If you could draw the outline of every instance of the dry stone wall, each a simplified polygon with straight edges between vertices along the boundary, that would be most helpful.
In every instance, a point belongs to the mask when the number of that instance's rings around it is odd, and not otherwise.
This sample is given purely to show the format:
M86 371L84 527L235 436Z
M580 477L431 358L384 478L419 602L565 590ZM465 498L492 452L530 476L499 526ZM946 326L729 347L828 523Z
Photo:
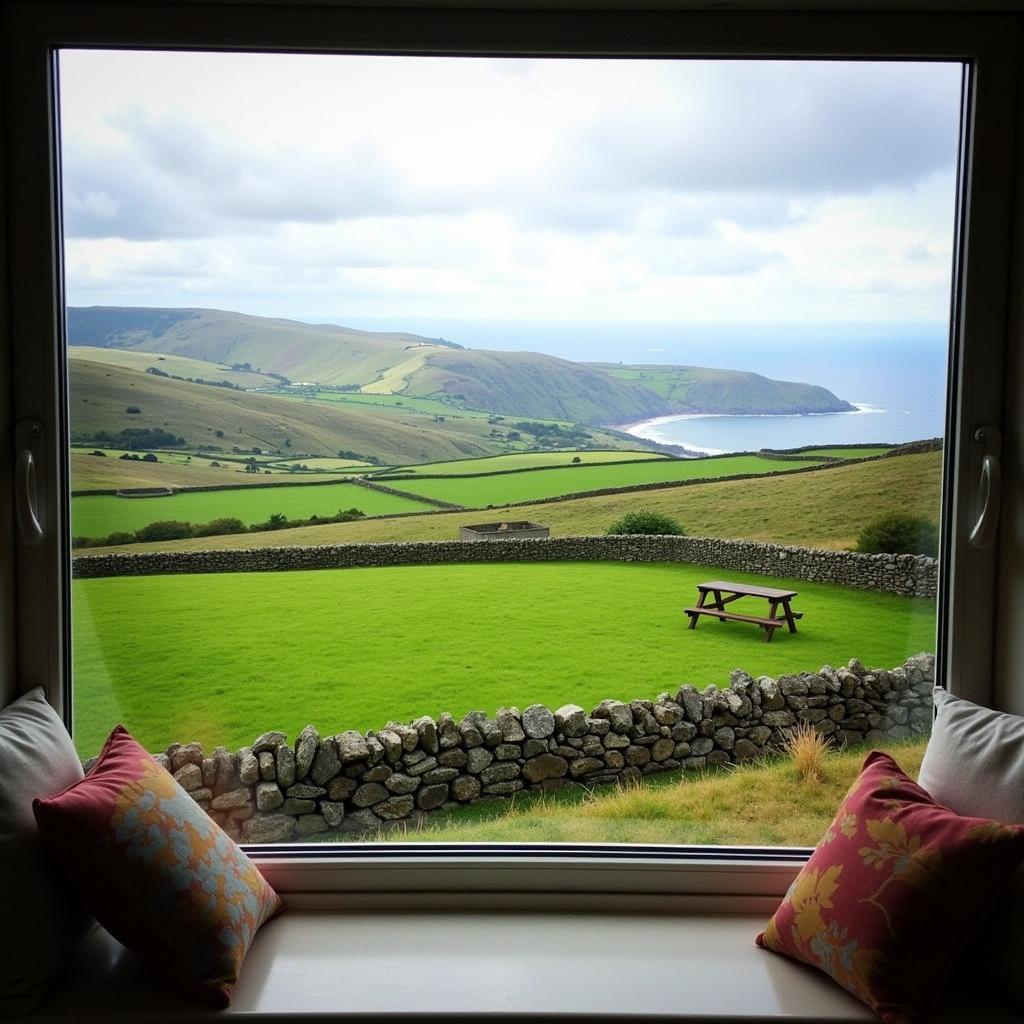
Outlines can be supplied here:
M109 555L84 555L73 558L73 574L78 578L195 573L254 572L475 562L591 561L676 562L811 581L831 583L906 596L935 597L938 562L926 556L866 554L712 538L634 535L508 540L496 545L465 541L387 543L175 552L149 552Z
M283 732L269 731L234 754L221 746L208 755L198 743L175 743L155 756L190 794L234 838L252 843L291 842L326 832L357 839L440 809L451 809L493 798L507 798L519 792L633 781L658 772L699 770L755 759L778 748L801 722L843 744L881 744L930 732L935 658L923 653L890 670L865 669L856 659L843 668L758 680L737 669L725 688L682 686L675 694L663 693L655 700L603 701L589 712L574 703L552 710L542 705L499 710L493 717L472 711L457 722L449 713L364 733L350 730L324 736L310 724L291 742Z

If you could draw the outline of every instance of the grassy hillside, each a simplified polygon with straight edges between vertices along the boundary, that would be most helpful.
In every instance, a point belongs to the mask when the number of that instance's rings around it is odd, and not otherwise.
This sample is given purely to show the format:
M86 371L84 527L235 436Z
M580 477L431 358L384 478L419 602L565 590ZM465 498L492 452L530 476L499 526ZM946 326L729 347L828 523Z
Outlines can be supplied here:
M487 473L501 473L541 467L570 466L577 462L586 465L607 463L664 459L659 453L621 450L601 451L569 451L533 452L487 457L481 459L461 460L397 467L387 470L387 474L398 473L416 475L441 473L445 474L468 475Z
M289 320L258 317L234 312L204 309L160 309L125 307L71 307L68 311L69 344L136 350L181 356L213 363L235 364L248 363L256 370L279 373L294 381L318 381L322 383L369 383L406 359L410 348L427 343L441 348L449 344L404 333L367 332L331 325L312 325Z
M549 525L554 536L600 534L625 513L640 507L652 508L677 518L690 535L738 538L824 548L852 548L861 528L874 517L896 508L923 515L937 522L941 482L941 452L927 452L832 468L804 474L690 486L563 501L503 510L503 519L533 519ZM295 529L266 534L208 538L103 550L195 550L268 546L457 539L459 526L481 521L479 510Z
M366 729L427 714L545 703L554 708L571 701L590 708L604 698L652 698L683 683L727 685L731 669L775 675L843 663L856 656L869 665L893 666L919 651L933 649L935 603L820 584L747 576L738 578L800 591L793 608L805 612L797 634L781 633L766 645L758 628L744 623L706 623L690 631L680 609L696 597L696 584L723 571L700 566L608 563L441 565L441 566L82 580L73 583L76 740L82 753L94 753L111 727L120 720L151 750L181 739L238 747L268 728L280 728L293 737L311 720L324 735L349 728Z
M161 428L183 437L188 445L210 447L216 445L229 452L234 445L247 451L254 445L286 456L291 452L334 457L342 450L375 455L388 465L479 456L504 450L484 419L461 418L437 422L405 413L400 409L367 409L316 402L303 402L156 377L139 371L76 358L72 349L70 363L70 421L73 440L89 441L98 429L115 433L126 428ZM129 407L139 408L140 413L127 413Z
M128 498L109 495L79 496L71 500L71 530L74 537L104 537L114 532L133 532L152 522L166 520L206 523L218 518L239 518L247 525L265 522L274 514L282 514L287 519L307 519L315 515L327 517L355 507L367 515L384 515L430 508L426 503L342 482L315 486L305 483L270 488L252 487L210 492L183 492L167 496L143 498Z
M822 387L807 384L774 380L755 373L699 367L681 366L594 364L617 379L641 386L660 396L671 411L682 413L713 412L724 414L778 414L853 411L854 407Z
M592 490L674 481L703 479L745 474L789 472L816 464L806 462L773 460L753 456L733 456L711 459L645 460L609 465L580 465L544 468L518 473L495 473L490 475L455 478L407 478L382 481L409 494L425 496L451 504L480 508ZM532 514L543 516L543 511Z
M158 452L159 462L125 461L114 455L103 457L92 456L83 450L73 450L70 455L71 491L132 488L147 487L186 487L227 485L236 486L257 486L281 482L283 469L272 470L270 475L244 473L241 462L222 461L217 468L210 464L219 460L212 456L204 457L196 456L189 462L174 460L165 452ZM303 475L296 475L297 482L307 478Z
M68 309L70 345L151 353L280 374L295 382L361 386L369 393L408 395L504 415L592 424L616 424L677 412L745 413L841 411L853 408L821 387L772 380L752 373L688 367L625 367L609 364L583 364L538 353L467 350L443 341L409 334L365 332L332 325L312 325L216 310L93 307Z
M783 757L706 772L668 773L647 778L642 787L603 787L590 791L575 789L517 796L513 802L494 801L430 817L421 825L388 832L384 838L393 841L451 842L532 842L816 846L860 771L868 748L829 751L819 781L807 782L798 778L789 758ZM925 739L891 741L886 747L904 771L917 779L926 746Z
M443 395L463 401L471 407L487 409L507 416L528 416L597 424L619 423L656 416L667 410L663 401L653 392L578 363L532 352L438 351L429 355L407 378L404 393L426 397Z
M230 365L207 362L176 355L162 355L150 352L86 346L77 346L71 354L74 359L108 364L144 372L151 368L166 374L183 378L201 379L207 381L227 381L241 388L248 389L275 387L280 385L280 381L265 374L232 369Z

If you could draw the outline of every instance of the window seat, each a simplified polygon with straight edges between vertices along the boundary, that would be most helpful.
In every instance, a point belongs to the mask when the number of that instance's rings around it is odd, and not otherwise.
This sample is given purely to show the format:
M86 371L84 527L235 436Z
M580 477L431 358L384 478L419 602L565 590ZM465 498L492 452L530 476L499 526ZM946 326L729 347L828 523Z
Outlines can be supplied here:
M38 1024L167 1021L185 1023L223 1018L273 1022L306 1020L504 1018L733 1022L815 1022L819 1024L865 1024L878 1018L819 973L756 948L753 939L766 920L763 915L494 912L357 912L290 910L262 928L253 945L229 1009L210 1011L155 984L135 957L97 926L86 940L66 980L35 1015L21 1019ZM1020 1022L1019 1015L971 998L946 1001L934 1024Z

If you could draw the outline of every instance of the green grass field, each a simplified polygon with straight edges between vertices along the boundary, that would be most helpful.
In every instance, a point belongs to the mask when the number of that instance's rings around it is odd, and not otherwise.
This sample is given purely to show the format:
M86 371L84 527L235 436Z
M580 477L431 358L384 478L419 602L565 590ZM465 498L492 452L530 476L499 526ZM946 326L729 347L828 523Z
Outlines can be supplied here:
M341 470L363 471L377 468L368 463L349 459L313 457L300 457L281 459L268 464L268 468L278 471L290 471L291 467L296 464L308 467L309 471L322 472L333 472Z
M72 499L72 537L102 537L117 531L133 532L154 521L174 520L204 523L222 517L237 517L247 524L264 522L273 514L279 513L290 519L307 519L314 515L334 515L340 510L356 507L368 515L388 514L427 509L426 503L346 483L313 485L307 484L269 488L252 487L206 492L188 492L153 498L125 498L108 495L76 497Z
M836 448L824 448L808 449L797 454L808 456L819 456L837 458L865 458L883 455L891 450L888 446L878 447Z
M393 394L380 394L357 392L335 392L323 391L310 394L285 388L273 393L282 397L344 406L363 407L382 407L426 415L432 418L436 415L455 418L461 417L487 420L492 414L485 411L464 409L450 403L435 399Z
M74 448L69 455L72 494L79 491L103 489L110 490L138 487L185 487L215 485L256 486L282 480L282 470L275 470L270 476L261 470L259 474L246 474L242 461L230 461L215 455L194 455L191 463L178 459L163 459L163 453L159 453L160 461L156 463L122 460L117 457L95 457Z
M754 625L708 621L689 631L680 609L694 602L697 582L726 573L720 569L679 564L539 563L490 565L477 564L276 573L138 577L80 580L73 583L75 740L82 755L94 754L113 725L121 721L154 751L176 740L238 748L266 729L283 729L292 737L310 721L323 732L381 727L389 720L407 721L419 715L545 703L554 708L571 701L591 708L603 698L651 698L685 683L726 685L732 668L743 668L755 676L814 669L858 657L866 666L895 667L911 654L934 649L934 602L729 572L728 577L798 590L793 609L804 612L797 634L778 633L769 645Z
M396 481L391 484L412 495L420 495L463 506L480 508L592 490L674 481L696 480L744 474L787 472L816 465L812 462L793 462L767 459L755 456L736 456L723 458L679 460L648 460L616 465L584 465L511 474L500 474L462 479L433 479Z
M675 517L690 535L741 538L812 547L852 548L860 530L875 517L898 507L938 522L941 475L941 452L926 452L831 468L817 472L580 498L503 510L503 519L535 519L550 526L553 536L600 534L625 513L644 506ZM189 550L265 546L457 539L459 526L481 521L479 510L297 528L273 533L193 539L94 551Z
M572 466L574 459L579 459L581 464L622 463L634 461L665 460L666 456L655 452L616 450L578 451L577 450L519 453L481 458L396 467L388 471L419 475L426 474L451 474L464 475L498 473L544 467Z
M805 782L798 778L790 761L784 757L698 774L673 772L646 778L642 787L601 787L590 792L576 789L516 796L513 801L493 801L431 816L422 825L395 829L382 837L391 841L449 842L535 842L816 846L834 817L838 805L860 772L867 748L827 753L820 781ZM911 777L918 777L926 740L891 741L885 748ZM336 841L337 836L323 835L317 841Z

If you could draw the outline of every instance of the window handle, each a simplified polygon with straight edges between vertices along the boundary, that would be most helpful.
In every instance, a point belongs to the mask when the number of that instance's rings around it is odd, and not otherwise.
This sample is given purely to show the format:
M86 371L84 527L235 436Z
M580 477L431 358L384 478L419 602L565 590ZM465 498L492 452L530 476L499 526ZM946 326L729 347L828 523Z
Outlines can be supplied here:
M26 546L37 546L44 539L44 532L38 512L38 493L35 469L35 458L31 447L25 446L18 451L15 469L15 503L17 524L21 541ZM28 430L31 442L38 442L42 435L42 427L38 424L31 424Z
M975 441L987 445L992 451L983 457L978 495L980 510L977 519L968 539L972 546L979 549L988 549L993 543L999 519L1002 485L1000 460L1001 436L996 428L989 426L979 427L974 436Z

